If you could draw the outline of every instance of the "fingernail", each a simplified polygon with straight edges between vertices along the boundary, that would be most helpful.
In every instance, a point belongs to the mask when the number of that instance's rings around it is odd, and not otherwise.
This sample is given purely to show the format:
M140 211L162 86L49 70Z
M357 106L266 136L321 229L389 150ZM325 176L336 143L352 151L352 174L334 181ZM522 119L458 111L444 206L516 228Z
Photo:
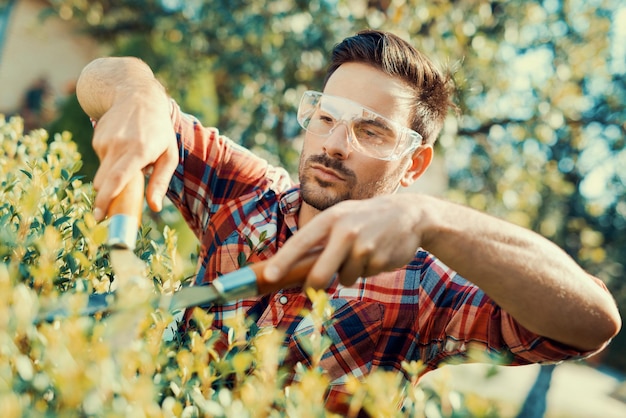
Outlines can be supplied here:
M162 210L164 198L165 198L165 191L160 189L156 189L153 193L152 198L153 207L156 212L160 212Z
M161 202L157 199L150 199L148 202L148 206L155 212L160 212L162 208L162 206Z
M102 220L104 216L103 215L103 211L99 208L95 208L93 212L94 217L96 221L100 221Z
M270 282L274 282L278 281L280 272L278 268L272 265L265 267L264 274L266 281Z

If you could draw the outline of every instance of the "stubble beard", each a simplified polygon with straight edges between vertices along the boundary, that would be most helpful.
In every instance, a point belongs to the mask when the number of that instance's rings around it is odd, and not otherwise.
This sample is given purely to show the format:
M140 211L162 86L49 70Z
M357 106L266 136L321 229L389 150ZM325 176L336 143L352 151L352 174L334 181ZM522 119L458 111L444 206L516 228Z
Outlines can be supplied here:
M317 210L322 211L342 201L349 200L361 200L384 194L391 194L397 189L397 185L392 187L389 178L384 178L371 182L363 183L359 183L356 174L351 170L344 166L341 161L331 158L327 154L311 155L307 158L302 157L300 161L299 168L301 195L304 202ZM317 178L310 174L308 170L312 164L320 164L335 171L345 179L339 187L336 183L324 181ZM396 173L391 174L395 177Z

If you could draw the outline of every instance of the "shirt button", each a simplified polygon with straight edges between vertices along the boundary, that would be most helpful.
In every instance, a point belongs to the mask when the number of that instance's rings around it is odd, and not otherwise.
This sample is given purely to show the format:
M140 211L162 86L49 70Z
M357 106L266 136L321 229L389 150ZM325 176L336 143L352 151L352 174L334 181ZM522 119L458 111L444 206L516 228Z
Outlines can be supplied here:
M284 305L288 302L288 297L284 295L279 298L279 302Z

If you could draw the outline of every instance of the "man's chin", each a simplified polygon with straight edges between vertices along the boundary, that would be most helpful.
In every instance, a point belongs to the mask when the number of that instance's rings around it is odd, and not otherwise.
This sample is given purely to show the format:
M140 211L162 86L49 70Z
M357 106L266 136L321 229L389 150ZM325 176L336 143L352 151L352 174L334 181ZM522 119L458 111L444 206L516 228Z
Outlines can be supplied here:
M303 202L316 209L317 210L322 211L344 200L348 197L339 195L329 188L320 187L313 190L309 187L303 187L301 190L301 195Z

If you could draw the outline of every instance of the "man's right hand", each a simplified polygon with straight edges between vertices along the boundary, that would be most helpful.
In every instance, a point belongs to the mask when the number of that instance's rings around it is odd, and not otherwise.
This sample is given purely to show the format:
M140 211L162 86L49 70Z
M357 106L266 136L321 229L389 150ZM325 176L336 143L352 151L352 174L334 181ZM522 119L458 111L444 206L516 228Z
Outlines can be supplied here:
M97 192L94 208L94 214L97 220L101 220L105 215L112 199L120 193L134 175L140 171L148 169L151 173L146 192L146 198L151 209L157 211L161 210L167 187L178 162L178 150L170 113L170 101L164 89L156 79L148 66L140 60L130 57L112 57L94 60L83 69L77 84L77 97L83 109L96 123L93 139L93 147L100 160L100 165L94 180L94 187Z

